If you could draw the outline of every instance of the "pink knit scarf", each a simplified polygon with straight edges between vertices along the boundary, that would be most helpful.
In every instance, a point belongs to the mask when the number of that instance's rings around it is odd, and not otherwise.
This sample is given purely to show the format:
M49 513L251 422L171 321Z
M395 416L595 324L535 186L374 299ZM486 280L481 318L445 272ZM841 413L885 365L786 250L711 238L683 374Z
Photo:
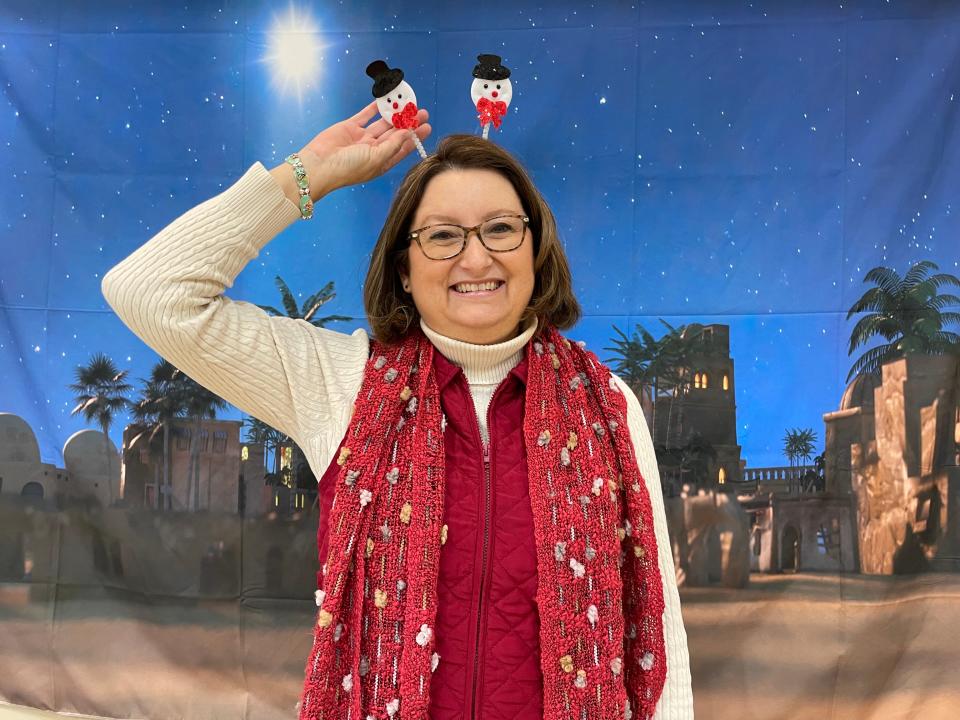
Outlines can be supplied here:
M606 367L594 355L547 327L527 346L528 370L523 427L537 549L541 663L544 682L544 718L548 720L597 720L652 717L665 680L666 664L662 625L664 603L650 499L636 461L626 419L626 401ZM307 662L299 717L303 720L423 720L427 719L431 673L442 660L434 651L439 559L448 528L443 524L444 468L443 420L432 361L435 349L418 329L391 347L374 344L338 463L341 467L330 512L328 546L313 647Z

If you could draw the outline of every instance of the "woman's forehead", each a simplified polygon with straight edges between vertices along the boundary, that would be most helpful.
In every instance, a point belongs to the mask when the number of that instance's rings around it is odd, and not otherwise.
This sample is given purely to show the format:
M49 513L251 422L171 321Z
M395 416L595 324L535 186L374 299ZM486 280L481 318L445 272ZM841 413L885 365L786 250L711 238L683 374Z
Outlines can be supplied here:
M415 215L416 222L454 222L459 223L478 222L484 218L497 215L523 212L522 203L511 182L497 171L484 169L446 170L429 181Z

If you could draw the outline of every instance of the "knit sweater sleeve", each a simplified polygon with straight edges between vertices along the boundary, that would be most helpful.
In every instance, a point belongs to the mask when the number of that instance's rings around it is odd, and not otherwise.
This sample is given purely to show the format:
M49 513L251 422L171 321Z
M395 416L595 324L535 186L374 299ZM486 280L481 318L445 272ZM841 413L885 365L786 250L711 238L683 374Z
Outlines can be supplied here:
M633 392L618 376L616 382L627 398L628 424L640 471L645 480L651 501L665 605L664 616L664 636L667 665L667 672L664 688L654 716L654 720L691 720L694 716L691 677L687 639L682 616L671 543L669 538L662 491L656 457L648 427L639 402Z
M299 216L299 211L259 161L228 189L184 213L105 274L100 287L106 300L127 327L150 347L208 390L294 439L319 465L326 466L348 424L351 407L360 384L370 341L365 331L358 330L349 335L315 327L305 320L271 316L252 303L229 299L223 292L263 247Z

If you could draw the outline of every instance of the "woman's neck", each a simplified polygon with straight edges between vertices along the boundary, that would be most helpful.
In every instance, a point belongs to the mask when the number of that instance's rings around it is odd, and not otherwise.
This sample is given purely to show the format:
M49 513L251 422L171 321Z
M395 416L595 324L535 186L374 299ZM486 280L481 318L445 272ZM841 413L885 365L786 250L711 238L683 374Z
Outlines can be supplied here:
M522 358L524 349L537 328L537 321L534 317L522 332L507 341L487 345L470 343L445 336L433 330L421 319L420 324L423 331L434 346L449 360L462 368L469 384L498 384Z

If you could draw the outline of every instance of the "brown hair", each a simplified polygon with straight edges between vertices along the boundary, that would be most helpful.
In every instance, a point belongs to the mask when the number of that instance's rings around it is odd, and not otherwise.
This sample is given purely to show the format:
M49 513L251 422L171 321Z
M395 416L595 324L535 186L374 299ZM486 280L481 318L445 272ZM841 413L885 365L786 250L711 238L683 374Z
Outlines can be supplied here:
M448 169L486 169L498 172L512 184L530 221L529 227L534 245L534 287L530 302L521 319L523 325L536 315L541 327L551 325L562 330L571 328L580 317L580 307L573 293L569 265L559 238L553 213L519 161L496 143L471 135L451 135L442 139L435 152L417 163L408 171L397 190L372 254L364 288L364 305L373 336L384 344L398 341L420 320L412 296L403 290L399 270L407 268L411 225L429 180Z

